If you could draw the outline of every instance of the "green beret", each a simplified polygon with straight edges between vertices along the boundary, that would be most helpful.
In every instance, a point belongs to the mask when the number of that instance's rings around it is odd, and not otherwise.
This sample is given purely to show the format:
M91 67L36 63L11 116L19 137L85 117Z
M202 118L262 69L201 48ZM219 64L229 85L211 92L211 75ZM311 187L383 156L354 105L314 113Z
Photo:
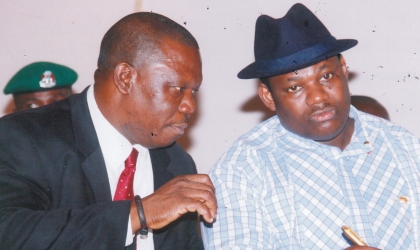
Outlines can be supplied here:
M24 67L14 75L11 79L7 84L4 90L4 94L14 94L22 92L32 92L45 90L65 87L69 87L76 81L78 76L75 71L65 66L49 62L35 62Z

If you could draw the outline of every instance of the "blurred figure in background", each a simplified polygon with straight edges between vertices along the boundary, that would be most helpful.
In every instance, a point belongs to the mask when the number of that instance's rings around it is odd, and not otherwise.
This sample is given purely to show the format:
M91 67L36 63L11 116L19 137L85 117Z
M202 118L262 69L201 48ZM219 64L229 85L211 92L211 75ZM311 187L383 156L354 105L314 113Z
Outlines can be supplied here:
M13 111L18 111L40 107L63 99L69 97L72 93L71 86L76 82L78 75L74 70L65 66L49 62L35 62L24 67L15 74L7 84L4 90L4 94L13 94L15 107Z
M376 100L370 97L366 96L351 96L351 104L357 109L366 113L368 113L385 119L390 120L389 114L388 113L384 106L382 105Z

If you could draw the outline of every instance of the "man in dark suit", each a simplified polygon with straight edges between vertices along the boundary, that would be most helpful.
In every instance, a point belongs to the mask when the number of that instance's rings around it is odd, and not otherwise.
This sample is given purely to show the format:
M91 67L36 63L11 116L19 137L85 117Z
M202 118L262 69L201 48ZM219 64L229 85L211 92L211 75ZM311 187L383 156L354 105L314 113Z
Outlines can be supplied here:
M174 141L182 135L195 108L194 94L199 88L202 80L201 63L197 42L187 30L166 17L152 13L137 13L126 16L116 23L105 35L102 42L94 84L81 93L50 105L9 115L0 119L0 249L122 249L127 248L148 249L203 249L202 243L197 234L197 213L211 223L215 217L217 208L213 186L207 175L197 175L194 160ZM133 169L129 162L134 151L139 153ZM128 200L117 198L120 193L127 191ZM125 179L131 172L136 173L130 183ZM143 235L134 237L134 245L132 235L140 230ZM143 199L132 200L132 195L141 195Z

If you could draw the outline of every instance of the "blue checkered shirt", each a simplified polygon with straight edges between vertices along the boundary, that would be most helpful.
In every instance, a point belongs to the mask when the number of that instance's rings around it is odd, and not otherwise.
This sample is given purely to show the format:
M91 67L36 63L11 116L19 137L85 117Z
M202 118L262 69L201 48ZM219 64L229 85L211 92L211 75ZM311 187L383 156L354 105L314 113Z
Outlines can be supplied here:
M282 127L277 117L268 119L237 140L210 171L210 176L215 186L218 205L217 220L210 227L202 225L203 238L206 249L341 249L351 246L340 229L344 225L351 227L368 245L384 249L419 249L420 187L420 141L406 130L390 122L358 111L351 106L350 117L355 119L355 130L348 146L342 151L338 148L325 145L299 137Z

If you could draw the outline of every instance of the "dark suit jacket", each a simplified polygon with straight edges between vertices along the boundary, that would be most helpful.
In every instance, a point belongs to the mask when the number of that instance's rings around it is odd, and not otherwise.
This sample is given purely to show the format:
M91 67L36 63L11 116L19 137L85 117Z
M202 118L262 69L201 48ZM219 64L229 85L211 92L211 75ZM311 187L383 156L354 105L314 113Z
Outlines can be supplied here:
M36 109L11 114L0 119L0 249L124 249L131 201L112 201L107 174L103 157L88 108L85 89L83 93L74 95L62 101ZM153 169L155 190L177 175L196 173L195 164L189 155L177 144L165 148L150 150ZM202 243L197 234L196 213L189 213L165 228L154 232L155 249L203 249Z

